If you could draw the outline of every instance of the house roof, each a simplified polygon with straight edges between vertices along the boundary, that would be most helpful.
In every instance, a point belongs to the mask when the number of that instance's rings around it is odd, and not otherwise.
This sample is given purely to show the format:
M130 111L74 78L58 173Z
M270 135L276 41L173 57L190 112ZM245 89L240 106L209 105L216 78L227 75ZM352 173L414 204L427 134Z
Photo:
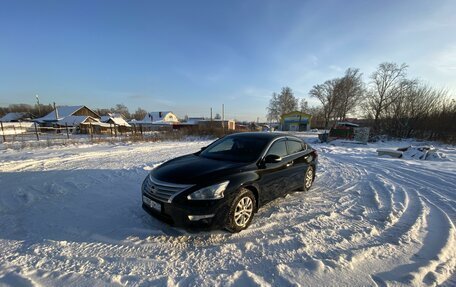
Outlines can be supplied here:
M75 113L79 110L85 106L82 105L80 106L61 106L56 108L57 110L58 116L58 120L60 120ZM43 117L35 119L37 121L42 122L51 121L55 121L56 119L55 111L50 112L50 113Z
M130 126L122 116L118 114L110 114L107 116L102 116L100 121L105 123L109 121L110 120L115 124L121 126L130 127Z
M89 118L92 118L88 116L68 116L64 118L57 121L57 124L63 126L67 125L70 126L76 126L86 121L88 117Z
M169 113L173 113L170 111L160 111L156 112L148 112L142 121L138 121L138 123L169 123L169 121L164 121L164 119Z
M9 113L8 113L2 117L1 116L0 121L5 122L15 121L20 119L24 117L27 114L24 112L11 112Z
M154 122L162 120L170 111L160 111L156 112L150 112L146 114L143 120L144 122L148 121L149 122Z

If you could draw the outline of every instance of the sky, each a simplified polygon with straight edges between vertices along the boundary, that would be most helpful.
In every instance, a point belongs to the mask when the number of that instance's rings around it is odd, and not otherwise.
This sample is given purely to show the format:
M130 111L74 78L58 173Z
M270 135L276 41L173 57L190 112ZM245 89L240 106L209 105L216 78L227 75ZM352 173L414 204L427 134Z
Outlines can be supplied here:
M0 106L18 103L34 104L36 94L45 105L54 102L58 105L85 105L91 108L108 108L120 103L126 105L132 113L139 107L148 111L169 110L180 116L209 116L210 108L216 113L221 113L221 105L225 104L225 118L241 120L264 120L269 100L273 92L279 92L283 86L291 86L297 98L304 98L313 106L318 102L307 95L312 86L342 75L348 67L360 68L364 81L369 82L369 76L381 62L407 63L408 75L436 87L447 89L455 95L456 88L456 0L375 1L280 1L254 0L208 1L97 1L43 1L1 0L0 5Z

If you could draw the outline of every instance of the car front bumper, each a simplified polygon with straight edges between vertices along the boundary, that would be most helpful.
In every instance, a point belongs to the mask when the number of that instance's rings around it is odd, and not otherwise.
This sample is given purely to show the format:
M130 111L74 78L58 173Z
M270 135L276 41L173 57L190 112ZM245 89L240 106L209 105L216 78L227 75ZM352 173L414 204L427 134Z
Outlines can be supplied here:
M143 200L142 208L151 215L173 226L187 228L197 227L206 228L215 228L224 226L228 211L228 208L225 200L203 201L199 201L183 203L171 203L159 201L148 196L143 193L143 197L147 197L148 199L160 204L160 210L153 208Z

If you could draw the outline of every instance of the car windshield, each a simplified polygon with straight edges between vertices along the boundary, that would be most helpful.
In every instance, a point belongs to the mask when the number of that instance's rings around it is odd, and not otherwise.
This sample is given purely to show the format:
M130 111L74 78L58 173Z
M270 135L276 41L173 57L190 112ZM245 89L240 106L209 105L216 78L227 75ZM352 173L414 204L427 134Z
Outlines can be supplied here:
M239 162L251 162L256 160L264 149L267 143L267 139L258 138L236 137L226 137L216 142L210 146L200 153L200 156L211 159L228 161Z

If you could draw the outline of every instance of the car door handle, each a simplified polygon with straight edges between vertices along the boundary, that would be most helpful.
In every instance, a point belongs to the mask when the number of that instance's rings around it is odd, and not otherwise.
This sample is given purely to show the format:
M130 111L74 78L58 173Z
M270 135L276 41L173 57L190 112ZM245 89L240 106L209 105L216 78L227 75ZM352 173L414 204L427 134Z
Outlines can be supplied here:
M292 161L291 161L287 163L286 166L287 167L288 167L292 166L294 162Z

